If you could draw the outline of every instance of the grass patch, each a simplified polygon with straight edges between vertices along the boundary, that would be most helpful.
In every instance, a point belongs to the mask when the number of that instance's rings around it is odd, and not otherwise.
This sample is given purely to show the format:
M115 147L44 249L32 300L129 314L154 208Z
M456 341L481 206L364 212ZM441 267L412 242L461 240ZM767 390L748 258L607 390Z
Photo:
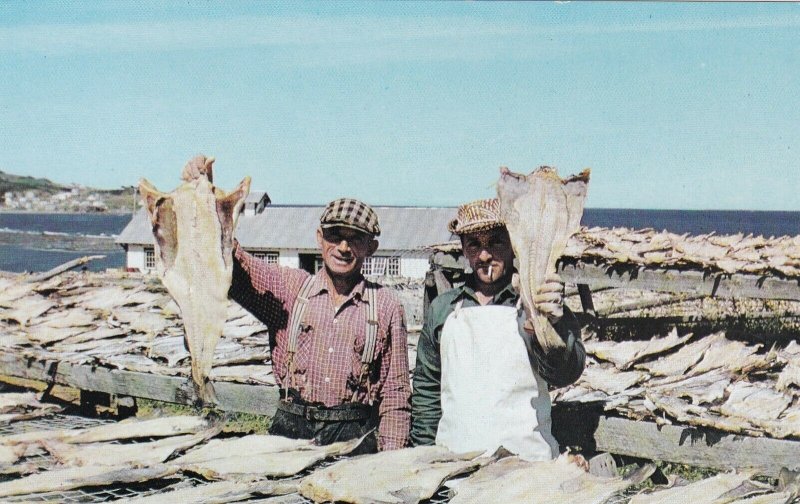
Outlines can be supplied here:
M137 398L137 418L148 418L183 415L216 415L222 418L223 423L223 432L266 434L271 423L270 416L239 412L224 412L211 408L198 408L191 406L165 402L148 399Z

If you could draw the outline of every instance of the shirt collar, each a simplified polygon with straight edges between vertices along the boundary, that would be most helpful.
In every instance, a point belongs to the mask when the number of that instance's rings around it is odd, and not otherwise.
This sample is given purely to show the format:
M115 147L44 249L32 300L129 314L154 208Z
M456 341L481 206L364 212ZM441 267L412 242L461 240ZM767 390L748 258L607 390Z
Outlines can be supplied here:
M313 297L322 293L327 293L329 289L329 276L326 269L323 267L313 276L311 292L308 297ZM354 298L358 299L359 301L363 299L363 294L366 282L364 276L359 273L359 280L347 297L347 300Z
M499 305L512 304L516 302L519 295L509 282L506 286L493 297L491 304ZM479 305L479 302L471 281L472 277L470 276L465 284L459 287L458 286L459 292L452 301L452 304L456 304L459 300L466 299L470 299Z

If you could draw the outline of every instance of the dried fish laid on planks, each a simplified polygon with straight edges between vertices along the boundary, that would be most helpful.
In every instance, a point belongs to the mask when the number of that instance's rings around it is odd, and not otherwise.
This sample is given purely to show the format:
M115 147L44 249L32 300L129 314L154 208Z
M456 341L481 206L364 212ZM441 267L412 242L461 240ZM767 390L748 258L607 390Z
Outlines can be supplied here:
M63 410L62 406L55 404L44 403L40 402L35 393L31 392L14 393L0 393L0 425L16 421L31 419L49 415Z
M686 342L692 337L691 333L679 337L677 329L673 329L666 337L657 336L647 341L590 341L585 344L586 352L602 360L611 362L619 369L626 370L645 358L666 352Z
M33 494L56 491L63 491L83 487L108 485L116 483L130 483L148 481L168 477L177 473L176 469L165 465L157 464L150 467L137 469L122 465L114 466L89 466L53 469L47 471L0 483L0 497Z
M228 303L227 295L232 279L233 262L232 251L234 230L250 186L250 178L246 177L229 195L212 185L212 164L215 159L201 156L189 162L188 168L195 164L207 177L190 178L170 194L162 193L143 178L139 187L152 223L159 275L170 294L178 303L186 332L187 345L192 356L192 376L200 399L210 401L214 398L213 387L206 381L212 366L215 347L223 331Z
M149 442L120 444L104 443L93 443L85 444L65 443L54 439L41 442L45 449L60 463L67 466L101 465L110 466L127 464L134 467L146 467L163 462L177 452L182 452L217 435L222 429L223 425L219 424L210 428L195 434L168 437Z
M490 462L489 458L476 458L481 452L455 454L440 446L418 446L356 457L340 461L315 471L300 482L299 493L317 503L332 501L359 504L381 503L386 504L414 504L431 497L444 481L454 476L468 472Z
M743 498L754 495L767 493L773 490L772 486L750 480L752 474L744 473L724 473L684 486L678 486L663 490L657 490L651 493L641 493L635 496L630 500L630 504L673 504L677 502L683 502L695 504L712 504L732 502L739 498Z
M719 409L721 413L728 416L745 418L750 421L755 420L776 420L780 415L792 402L792 398L776 390L768 385L741 381L731 384L728 388L729 395L726 401Z
M294 475L324 459L350 453L362 442L364 438L324 445L315 445L311 440L293 439L270 435L251 435L240 438L221 440L214 440L169 463L185 470L191 471L210 479L239 479L250 480L268 477L282 477Z
M584 170L581 174L562 180L553 168L541 167L527 176L511 172L506 168L502 168L497 190L501 213L509 233L514 251L519 262L521 295L528 317L532 319L536 337L544 349L563 348L565 344L552 327L545 316L539 313L534 302L534 296L550 275L555 274L557 261L562 255L571 236L579 230L589 179L589 170Z
M296 492L297 482L290 480L279 481L240 482L234 481L219 481L187 488L183 488L139 498L128 499L126 502L138 504L214 504L245 501L250 502L250 498L255 496L276 495L286 495Z
M455 496L450 500L450 504L463 504L497 502L511 504L535 502L546 502L550 504L568 503L601 504L628 488L644 481L654 472L656 466L649 464L637 469L625 478L619 477L600 477L591 474L575 463L565 454L552 461L529 462L516 457L508 457L485 466L469 477L455 485Z
M65 430L48 430L36 431L0 436L0 444L11 445L22 443L33 443L53 439L68 443L87 443L126 439L166 437L189 433L193 434L211 427L210 420L197 416L171 416L144 420L138 419L129 419L114 423L81 429Z

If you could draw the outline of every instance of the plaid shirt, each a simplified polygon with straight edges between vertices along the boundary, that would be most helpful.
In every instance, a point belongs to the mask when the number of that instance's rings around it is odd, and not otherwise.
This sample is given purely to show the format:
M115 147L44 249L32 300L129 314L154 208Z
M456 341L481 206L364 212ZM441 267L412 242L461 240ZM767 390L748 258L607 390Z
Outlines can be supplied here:
M379 404L379 445L381 450L402 448L407 444L410 426L410 390L405 319L402 307L390 291L378 286L376 296L379 328L374 360L369 375L359 383L361 372L361 353L365 345L366 321L363 294L366 282L363 277L338 309L334 306L333 296L328 293L329 277L324 268L314 276L298 340L297 352L294 357L294 376L289 378L288 385L299 392L302 399L309 402L319 402L329 407L352 401L354 392L356 402ZM303 282L310 274L303 270L269 264L244 251L237 245L234 252L234 274L229 296L268 326L274 373L279 386L287 386L287 351L289 335L288 320Z

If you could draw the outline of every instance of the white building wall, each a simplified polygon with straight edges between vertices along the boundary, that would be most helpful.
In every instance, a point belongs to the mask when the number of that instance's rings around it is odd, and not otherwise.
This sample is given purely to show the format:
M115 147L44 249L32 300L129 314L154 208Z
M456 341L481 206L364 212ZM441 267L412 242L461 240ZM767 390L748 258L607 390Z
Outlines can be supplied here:
M140 271L144 271L145 267L145 257L144 246L141 245L129 244L126 256L126 266L129 268L136 268L140 270Z
M278 263L281 266L285 266L295 268L299 268L299 251L295 249L294 250L288 249L279 250Z
M429 254L425 253L418 254L406 253L401 256L401 262L400 271L402 276L410 278L421 279L425 277L425 275L429 268Z

